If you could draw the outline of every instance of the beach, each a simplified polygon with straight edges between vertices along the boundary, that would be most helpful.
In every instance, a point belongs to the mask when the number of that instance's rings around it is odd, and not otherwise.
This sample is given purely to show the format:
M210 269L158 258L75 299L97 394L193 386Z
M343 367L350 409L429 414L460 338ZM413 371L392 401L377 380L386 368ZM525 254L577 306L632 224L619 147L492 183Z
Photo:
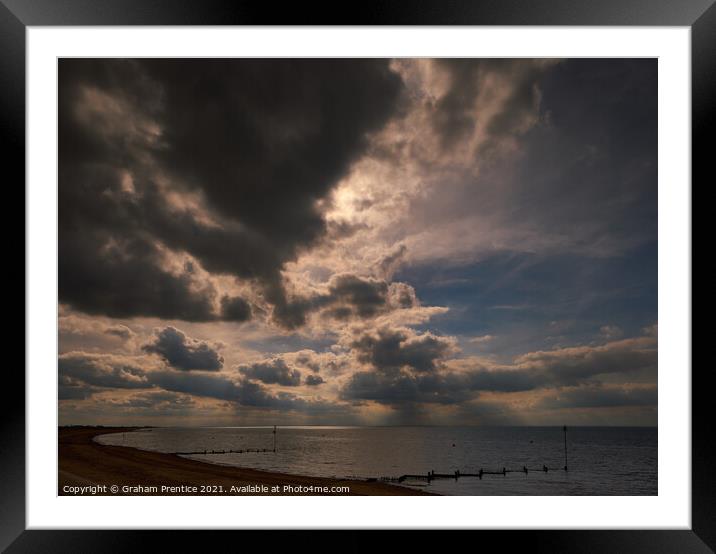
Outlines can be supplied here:
M430 494L422 491L380 482L312 477L217 465L189 459L173 454L146 451L128 447L97 444L93 439L99 435L136 431L138 427L60 427L58 433L58 491L58 495L83 494L112 495L333 495L385 496ZM109 491L112 486L118 487L118 493ZM330 492L337 487L341 487L341 492Z

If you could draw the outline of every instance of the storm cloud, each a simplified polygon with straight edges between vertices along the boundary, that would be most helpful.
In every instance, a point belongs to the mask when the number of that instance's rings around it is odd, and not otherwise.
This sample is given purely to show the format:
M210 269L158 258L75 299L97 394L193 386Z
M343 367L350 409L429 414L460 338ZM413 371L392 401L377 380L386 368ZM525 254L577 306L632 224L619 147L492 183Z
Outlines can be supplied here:
M341 391L341 397L346 400L361 401L369 400L382 404L397 406L420 403L431 404L454 404L467 400L473 395L468 383L466 376L450 373L434 375L416 374L401 370L395 370L390 372L372 371L363 371L354 373L348 383Z
M248 365L238 367L239 372L251 379L257 380L267 384L276 384L284 386L298 386L301 381L301 374L298 370L289 368L283 359L277 359L269 360Z
M81 352L73 352L60 355L58 364L60 380L62 384L66 385L70 382L81 382L89 386L116 388L146 388L150 386L145 370L133 360L123 357L104 354L96 354Z
M305 384L309 386L316 386L325 383L324 379L319 375L308 375L305 380Z
M510 393L582 385L588 387L575 389L560 398L571 398L575 405L603 402L635 401L642 397L640 388L633 396L613 389L595 388L594 377L611 375L624 376L646 371L657 373L657 352L655 339L648 337L623 340L592 347L575 347L529 353L518 357L509 365L466 360L460 360L460 368L449 367L456 362L440 358L445 355L434 347L434 339L419 341L418 358L430 360L429 365L416 365L412 355L409 363L402 357L400 335L383 332L381 340L363 338L354 343L361 361L371 364L372 370L355 372L342 390L342 397L347 400L370 400L385 404L398 405L402 403L458 403L484 392ZM445 369L436 371L437 366Z
M274 318L290 328L303 323L286 297L280 274L283 264L324 234L326 226L321 206L330 190L364 150L368 134L380 128L395 109L402 84L386 60L268 60L254 59L192 60L97 60L61 59L59 66L59 205L59 299L85 312L116 317L149 316L197 321L248 319L250 312L242 300L219 300L214 285L197 280L189 270L167 266L167 255L188 253L208 272L257 281L263 289L265 299L275 306Z
M147 393L119 403L126 403L125 407L151 407L161 402L181 400L182 407L188 407L192 403L182 400L194 396L229 402L238 407L242 406L306 412L327 412L334 406L321 400L305 399L293 394L280 391L275 393L263 385L247 378L234 378L222 372L195 372L141 368L142 358L131 360L117 356L92 354L83 352L74 352L60 356L59 395L63 401L88 399L98 392L114 389L146 389Z
M359 361L372 364L378 371L387 371L393 369L399 369L406 366L417 372L430 372L435 371L447 354L454 349L454 342L449 338L441 337L428 333L419 335L407 329L395 329L383 328L374 333L367 333L355 339L350 345L356 353Z
M263 385L248 379L242 379L234 380L224 375L171 372L157 372L152 375L152 383L168 391L184 393L210 398L229 401L238 406L294 411L325 411L332 408L332 404L316 400L305 399L293 394L282 391L273 392Z
M324 318L339 320L368 319L395 310L411 308L419 304L414 290L410 285L400 282L389 282L383 279L367 276L361 276L349 273L341 273L331 277L324 292L314 292L310 294L296 295L289 301L285 299L285 291L269 298L275 303L274 316L278 314L282 326L291 329L304 325L309 315L320 312Z
M184 333L173 327L166 327L157 334L154 341L142 347L145 352L156 354L165 360L173 368L186 371L194 370L217 371L222 368L224 359L208 343L187 337Z

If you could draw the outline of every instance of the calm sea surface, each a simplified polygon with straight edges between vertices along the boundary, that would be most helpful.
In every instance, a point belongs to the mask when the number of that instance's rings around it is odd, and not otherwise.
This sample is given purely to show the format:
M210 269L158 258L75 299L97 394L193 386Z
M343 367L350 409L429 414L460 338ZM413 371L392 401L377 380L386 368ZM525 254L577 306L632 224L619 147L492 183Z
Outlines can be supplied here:
M405 474L452 473L456 470L465 473L529 467L529 474L485 475L481 478L439 479L431 481L405 481L402 485L423 488L436 493L451 495L657 495L657 428L589 427L569 427L567 434L569 472L558 469L564 467L564 439L561 427L279 427L277 435L277 452L203 455L192 455L187 457L213 463L313 476L360 478L396 477ZM122 445L160 452L175 452L274 448L272 428L245 427L217 428L161 428L101 436L96 439L103 444ZM547 473L538 470L544 465L551 469Z

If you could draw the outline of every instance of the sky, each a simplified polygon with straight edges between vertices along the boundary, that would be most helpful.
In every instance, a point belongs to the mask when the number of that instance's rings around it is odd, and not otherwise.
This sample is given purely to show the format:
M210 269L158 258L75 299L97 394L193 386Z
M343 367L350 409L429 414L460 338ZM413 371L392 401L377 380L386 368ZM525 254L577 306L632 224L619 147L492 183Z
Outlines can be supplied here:
M60 424L192 425L657 425L657 61L653 59L60 59L59 64L58 396Z

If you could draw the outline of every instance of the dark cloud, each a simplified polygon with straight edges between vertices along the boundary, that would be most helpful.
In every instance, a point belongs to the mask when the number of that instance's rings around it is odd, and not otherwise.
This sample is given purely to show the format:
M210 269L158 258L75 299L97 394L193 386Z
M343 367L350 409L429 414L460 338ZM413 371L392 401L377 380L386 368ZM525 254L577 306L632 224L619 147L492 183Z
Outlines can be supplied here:
M186 273L173 274L160 269L160 254L155 245L141 238L132 238L125 240L120 236L98 230L86 232L80 229L63 228L61 223L58 256L60 297L77 309L93 315L106 315L119 318L144 316L191 321L206 321L215 319L214 306L215 291L208 285L198 289L194 288L191 276Z
M310 400L282 391L274 393L260 383L244 378L237 379L220 372L199 372L168 370L150 370L140 367L139 360L130 360L120 356L103 355L81 352L73 352L59 356L59 400L80 400L88 398L98 391L109 389L148 389L146 393L135 395L128 400L108 400L112 402L126 403L127 408L154 408L163 403L185 408L194 403L190 396L195 396L227 401L240 406L304 412L327 412L335 409L335 404L319 400ZM293 377L290 371L288 377L291 385L299 383L290 381Z
M513 365L476 369L469 373L468 386L474 390L509 392L536 389L536 388L572 386L587 383L600 376L633 374L644 371L651 372L656 376L658 355L655 340L646 337L611 342L601 346L585 346L533 352L517 357Z
M388 286L385 281L361 278L355 275L345 274L334 277L330 286L330 302L348 305L352 307L357 315L361 317L367 317L375 315L385 305Z
M272 316L274 321L279 325L287 329L294 329L304 325L308 314L315 309L315 304L311 299L304 297L299 297L289 300L283 283L276 279L268 282L264 292L264 296L268 302L274 306Z
M219 371L223 365L223 358L208 343L187 337L184 333L173 327L166 327L158 333L153 342L143 346L142 350L159 355L170 365L179 370L188 371L192 370Z
M634 401L638 398L653 398L639 389L632 393L599 387L593 381L598 376L632 374L646 370L656 373L657 353L654 340L646 337L618 341L595 347L577 347L530 353L516 358L512 365L483 366L477 363L462 371L438 368L444 365L444 354L435 348L433 340L423 341L421 335L412 339L418 346L408 357L412 363L406 362L400 347L405 334L383 330L377 337L368 335L362 337L353 343L360 361L372 364L373 370L354 373L341 392L342 399L351 400L367 400L396 405L413 402L432 403L458 403L474 397L481 392L516 392L581 385L587 385L565 393L564 401L579 404ZM422 372L415 364L414 359L423 360Z
M239 372L251 379L258 380L267 384L277 384L285 386L296 386L300 385L301 379L301 375L300 371L288 367L283 359L278 358L248 365L239 366Z
M72 382L68 382L66 377L61 377L61 399L74 398L87 398L94 390L90 385L96 385L100 387L162 389L145 396L138 396L142 405L148 406L159 401L176 398L176 393L228 401L244 406L294 410L326 409L322 402L306 400L287 393L272 394L266 387L246 379L234 380L221 373L201 373L178 371L146 371L132 366L132 372L127 374L126 365L122 365L119 361L78 352L74 357L67 357L62 365L62 375L79 376ZM77 360L82 360L83 371L71 371L71 367L80 365ZM104 374L110 374L112 378L107 378ZM73 360L72 364L68 363L69 358ZM115 371L107 370L112 367ZM111 367L114 362L117 366Z
M305 384L309 386L316 386L325 383L324 379L319 375L308 375L305 379Z
M223 318L228 321L235 321L239 322L246 321L251 319L251 308L249 303L245 299L238 297L233 297L223 296L221 302L221 310Z
M175 415L179 412L183 412L189 410L197 404L190 395L176 393L165 391L158 391L154 392L146 392L135 394L127 398L103 400L115 408L120 408L129 412L141 411L142 412L153 412L157 415L164 415L169 412Z
M288 328L303 324L302 311L287 300L280 273L283 264L320 237L327 230L320 204L365 148L367 134L380 128L393 112L402 83L385 60L272 60L250 59L185 60L96 60L62 59L59 65L59 299L85 312L116 317L149 316L197 321L225 319L243 321L250 315L246 305L236 299L219 305L215 289L206 282L202 288L192 271L177 272L166 265L164 248L191 255L207 271L256 281L274 308L274 318ZM215 222L209 225L196 210L167 201L166 186L181 194L199 194Z
M152 372L152 383L168 391L184 393L233 402L240 406L294 411L324 411L332 409L332 405L324 402L304 399L292 394L281 391L274 394L264 386L257 382L246 379L233 380L224 375L218 374L204 374L172 372Z
M282 325L290 329L298 327L304 324L309 314L320 311L324 317L340 320L346 320L354 318L370 318L397 309L409 308L418 305L414 289L405 283L390 283L383 279L364 277L349 273L341 273L331 277L327 292L308 296L297 297L287 301L285 291L268 297L269 301L275 304L274 317L278 317Z
M658 354L656 341L649 336L611 342L604 345L591 347L587 346L565 348L546 351L538 351L519 356L515 360L515 365L519 370L528 374L538 383L547 383L557 386L574 385L596 376L612 374L625 374L643 371L651 372L655 378L657 372Z
M372 366L372 371L360 371L353 374L341 392L341 398L348 400L370 400L385 404L400 405L408 403L456 403L469 397L469 391L462 376L454 373L439 371L447 355L454 350L454 343L451 339L440 337L427 333L420 335L408 329L397 329L381 328L377 332L365 333L349 343L358 361Z
M64 375L60 375L58 381L58 400L82 400L91 397L98 389L95 387L90 386L83 382Z
M236 401L238 397L238 389L236 383L222 374L169 371L154 371L148 376L153 385L169 391L183 393L229 401Z
M417 335L406 329L395 329L383 328L374 333L364 334L353 341L350 345L354 350L359 361L372 364L378 371L386 371L406 366L417 372L431 372L436 370L442 360L453 348L453 342L449 339L426 333L422 335Z
M267 388L253 381L245 380L241 380L238 385L238 400L241 405L246 406L267 408L274 409L286 409L291 410L304 409L312 404L292 394L281 391L275 394L270 393Z
M353 361L350 357L343 355L337 355L331 352L318 353L312 350L301 350L293 359L295 365L302 368L306 368L315 373L326 371L332 374L338 374L343 372L353 366Z
M319 373L321 366L319 359L315 359L315 353L312 351L306 351L299 354L296 358L296 363L302 366L306 367L315 373Z
M388 60L297 60L243 60L147 60L144 64L149 74L163 85L165 113L173 115L164 119L164 139L170 147L161 154L171 168L184 178L188 176L207 196L217 209L290 251L298 244L309 242L323 229L324 223L314 205L347 170L350 163L365 146L365 133L380 127L392 112L401 84L400 79L388 69Z
M437 101L433 114L433 126L440 136L445 149L451 148L458 141L467 137L474 132L478 123L482 123L484 118L490 117L485 128L491 140L486 141L486 148L493 147L499 140L525 131L525 120L531 118L539 107L540 93L537 85L544 74L546 67L543 60L517 59L441 59L436 62L449 74L450 84L448 91ZM494 86L496 77L506 79L509 83L509 92L500 110L492 115L475 112L475 105L479 94L490 85Z
M122 357L103 354L94 354L82 352L70 352L59 356L58 367L60 384L65 386L80 382L90 386L110 388L146 388L151 386L147 379L146 373L142 367L132 361Z
M324 316L328 318L337 320L341 321L345 321L349 320L353 316L354 312L352 308L345 306L337 306L339 307L330 308L324 312Z
M389 372L379 371L364 371L353 374L345 387L341 390L341 397L346 400L369 400L388 405L401 405L415 403L425 403L452 404L464 401L474 395L466 385L464 377L455 373L437 374L413 374L403 370L394 370Z

